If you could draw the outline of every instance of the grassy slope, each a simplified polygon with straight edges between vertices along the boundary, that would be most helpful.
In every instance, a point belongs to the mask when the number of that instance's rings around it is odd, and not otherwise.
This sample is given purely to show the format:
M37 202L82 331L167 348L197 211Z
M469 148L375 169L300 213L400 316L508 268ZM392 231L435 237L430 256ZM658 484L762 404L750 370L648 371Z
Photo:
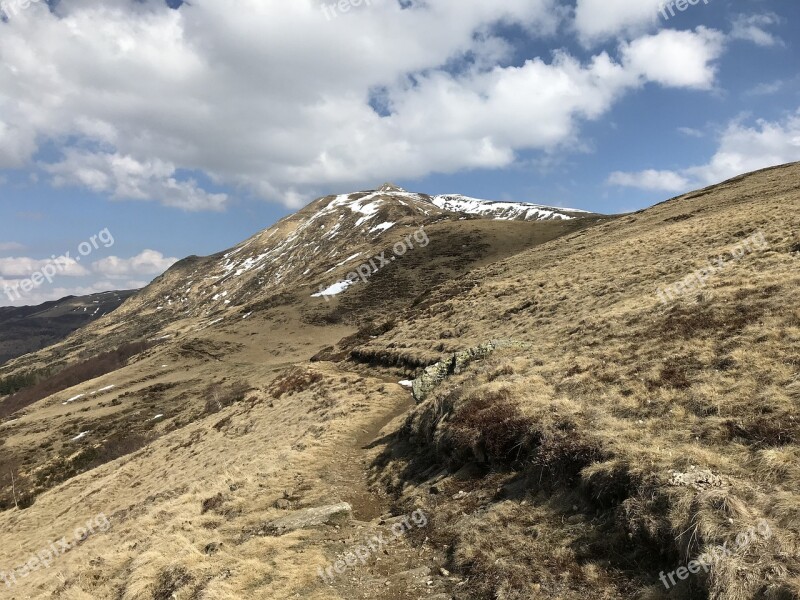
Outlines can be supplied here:
M157 334L157 348L134 360L143 363L123 372L112 372L46 398L23 413L15 412L38 398L25 391L0 403L0 417L19 419L0 429L0 443L6 443L0 456L0 510L14 504L11 471L17 479L17 500L26 504L44 490L116 454L115 446L130 448L190 423L204 414L208 386L223 379L250 381L256 386L290 363L308 359L324 346L330 346L361 325L397 318L410 308L413 299L441 281L456 280L474 268L596 222L591 218L587 223L569 222L505 224L478 220L437 223L428 228L430 244L415 249L371 278L368 285L360 284L330 303L310 297L311 291L276 289L276 296L231 311L224 320L209 326L210 317L177 320L165 331L150 329L121 337L113 331L119 324L108 320L76 333L62 344L19 359L21 363L53 366L54 375L38 387L58 390L49 384L71 371L87 371L76 366L61 372L65 364L79 365L79 361L98 362L98 354L115 340L148 339ZM94 432L86 441L99 446L77 455L70 439L89 428ZM386 235L372 250L377 254L395 239ZM144 420L162 412L166 415L163 423ZM130 312L139 298L135 298L122 310ZM79 394L85 395L73 403L61 404ZM92 394L111 384L114 389ZM104 346L94 343L101 336Z
M435 516L441 543L451 547L451 568L472 576L468 598L663 597L659 573L670 571L766 519L773 532L683 583L669 598L800 598L800 565L797 554L800 537L800 379L800 312L796 299L800 281L800 163L753 174L552 242L472 274L474 288L450 299L445 292L421 314L368 344L364 352L426 356L443 348L467 348L499 337L532 343L530 350L502 350L447 382L413 412L382 462L390 471L385 480L404 502L425 502ZM756 232L763 232L770 247L750 253L709 279L706 287L661 307L655 290L681 279ZM430 494L430 475L447 466L449 474ZM454 330L454 315L469 315Z

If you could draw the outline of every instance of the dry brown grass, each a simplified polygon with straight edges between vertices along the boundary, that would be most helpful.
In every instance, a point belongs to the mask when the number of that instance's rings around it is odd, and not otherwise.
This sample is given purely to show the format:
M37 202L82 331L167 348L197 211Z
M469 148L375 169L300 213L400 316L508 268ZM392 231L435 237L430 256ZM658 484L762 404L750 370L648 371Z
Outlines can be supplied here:
M672 591L670 598L800 598L800 481L792 461L799 455L798 374L800 370L800 314L795 297L800 286L795 236L800 227L800 164L762 172L566 237L471 274L474 285L466 294L444 298L360 351L436 353L438 332L452 332L454 315L469 315L454 343L464 349L500 337L533 343L531 352L504 350L447 382L437 395L418 407L401 433L409 445L390 459L388 485L406 501L428 501L452 550L452 567L471 577L471 598L664 597L658 578L660 571L672 572L705 550L732 538L765 518L775 535ZM657 288L677 281L757 231L764 232L770 248L749 254L712 277L705 288L663 307L656 296ZM471 483L478 501L467 510L449 495L462 485L457 474L472 462L490 473ZM438 465L451 468L444 495L430 496L420 475ZM670 485L673 474L707 471L718 479L695 485ZM493 492L512 485L512 497Z
M381 381L317 369L314 383L273 404L270 394L251 391L252 401L235 403L151 442L145 449L75 477L40 496L29 509L0 514L4 529L0 564L7 571L53 539L69 533L80 520L101 512L108 516L112 528L89 538L79 547L59 557L50 570L39 570L21 580L16 589L28 597L151 599L156 598L286 598L294 596L313 598L351 597L324 586L315 569L328 563L334 554L325 549L329 531L301 531L274 538L245 534L284 512L274 506L277 500L289 496L294 510L344 500L359 505L351 476L361 476L360 467L343 453L352 446L351 428L367 428L369 421L394 410L397 403L406 401L407 395L398 385L391 393L377 391ZM48 523L41 520L45 514L53 517Z

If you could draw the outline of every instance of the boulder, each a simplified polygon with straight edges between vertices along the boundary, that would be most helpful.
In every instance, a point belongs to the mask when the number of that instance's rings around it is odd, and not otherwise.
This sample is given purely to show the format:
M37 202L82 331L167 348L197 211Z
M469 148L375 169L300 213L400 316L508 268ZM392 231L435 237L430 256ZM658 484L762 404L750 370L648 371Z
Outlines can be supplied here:
M352 506L348 503L342 502L336 504L297 511L268 523L264 527L264 533L268 535L279 536L295 530L316 527L326 524L341 524L349 520L352 515Z

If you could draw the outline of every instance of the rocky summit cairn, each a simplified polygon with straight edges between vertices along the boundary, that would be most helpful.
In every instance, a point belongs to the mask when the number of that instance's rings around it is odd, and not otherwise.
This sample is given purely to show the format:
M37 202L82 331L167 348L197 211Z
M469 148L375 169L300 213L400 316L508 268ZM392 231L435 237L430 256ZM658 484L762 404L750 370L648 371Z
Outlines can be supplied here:
M387 182L380 187L378 191L381 192L406 192L406 190L392 183Z

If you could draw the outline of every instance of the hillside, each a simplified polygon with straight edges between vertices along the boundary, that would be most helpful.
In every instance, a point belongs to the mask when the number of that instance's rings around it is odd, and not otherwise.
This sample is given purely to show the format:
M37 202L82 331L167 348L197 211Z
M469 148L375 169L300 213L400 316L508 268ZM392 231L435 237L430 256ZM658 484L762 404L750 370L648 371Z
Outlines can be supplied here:
M68 297L34 306L12 307L0 307L0 365L11 359L49 346L64 338L74 331L114 311L137 290L108 292L79 297Z
M471 214L389 185L377 190L323 198L225 253L182 261L117 310L50 348L9 362L0 374L74 363L129 342L148 341L148 348L117 370L34 402L0 425L3 477L0 564L11 598L130 599L209 598L488 598L771 598L800 598L800 530L799 311L795 298L800 280L800 163L742 176L626 216L502 220L511 213ZM31 572L14 569L63 535L74 544ZM680 569L725 542L733 549L684 577ZM93 529L76 541L74 530Z

